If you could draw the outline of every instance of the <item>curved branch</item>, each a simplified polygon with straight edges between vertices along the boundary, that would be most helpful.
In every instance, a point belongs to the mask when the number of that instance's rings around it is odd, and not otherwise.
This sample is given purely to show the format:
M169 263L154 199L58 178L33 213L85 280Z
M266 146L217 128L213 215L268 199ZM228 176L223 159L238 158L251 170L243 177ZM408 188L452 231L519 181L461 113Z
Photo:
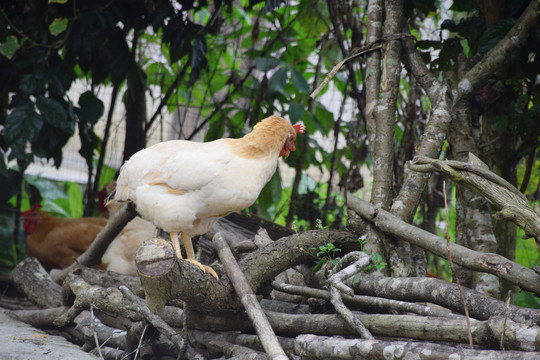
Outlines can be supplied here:
M407 69L413 76L427 94L432 103L436 103L438 98L440 97L441 89L441 84L431 72L424 62L417 48L413 37L403 37L401 40L403 53L402 60ZM409 28L406 25L402 27L403 32L410 34Z
M107 223L107 224L98 234L87 250L77 258L75 262L60 272L54 279L57 283L62 283L69 273L71 272L80 265L89 266L93 266L99 264L103 255L114 238L122 231L126 224L130 222L137 214L135 209L135 205L131 202L127 202Z
M435 235L404 222L390 213L348 193L347 205L363 218L371 222L382 231L398 238L425 249L443 258L447 258L447 252L446 241ZM472 270L493 274L540 296L540 275L532 270L524 267L497 254L478 252L454 243L449 243L450 248L454 262Z
M497 175L488 170L469 162L466 163L457 161L440 160L430 159L423 157L418 157L414 161L409 167L413 170L421 172L430 172L437 171L452 179L455 183L460 184L483 196L491 203L501 210L495 216L498 220L507 219L512 221L523 229L527 235L533 237L540 243L540 217L529 204L527 198L517 189L505 180Z
M450 93L450 89L445 86L441 87L439 85L440 93L438 96L438 101L435 105L419 145L416 152L417 156L421 155L431 158L438 158L447 135L452 119L450 110L452 105ZM391 213L396 216L407 222L411 222L424 193L425 188L430 175L413 172L409 172L398 195L394 200L391 209ZM389 259L396 258L403 258L403 253L407 253L414 252L411 259L425 259L423 251L414 247L411 250L408 243L399 243L388 250ZM418 260L408 266L415 269L415 275L420 276L425 275L425 261Z
M516 51L526 39L532 31L534 31L538 16L538 0L531 0L530 3L523 13L503 39L484 56L483 59L479 62L469 71L465 75L460 81L458 85L458 97L461 99L467 98L476 90L498 70L512 59L512 53Z

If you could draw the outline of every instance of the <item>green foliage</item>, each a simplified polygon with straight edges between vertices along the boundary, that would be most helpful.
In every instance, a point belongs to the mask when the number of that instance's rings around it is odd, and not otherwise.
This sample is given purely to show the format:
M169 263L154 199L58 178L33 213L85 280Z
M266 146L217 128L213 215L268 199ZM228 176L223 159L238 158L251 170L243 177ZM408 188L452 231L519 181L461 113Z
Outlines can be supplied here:
M21 211L28 210L31 205L39 203L42 205L42 210L59 217L69 217L74 218L81 217L83 212L82 192L79 185L71 182L64 182L61 189L52 182L37 175L25 175L23 186L23 191L21 195ZM12 267L25 257L24 229L22 227L22 222L15 225L16 199L13 194L7 202L9 205L9 210L4 213L0 214L0 248L4 250L0 252L0 263L8 267ZM14 227L18 227L19 241L15 244Z
M28 101L24 101L21 105L16 108L7 116L5 124L4 139L14 152L10 159L17 157L17 155L25 153L25 146L26 142L32 142L36 140L40 132L43 125L43 119L36 113L33 102Z
M19 261L25 257L25 246L23 241L20 241L16 244L14 240L14 217L10 214L0 214L0 247L3 251L0 251L0 266L10 268L14 267ZM23 227L19 224L17 224L19 234L24 233Z
M333 243L328 243L325 245L321 245L318 249L314 248L310 248L309 250L315 253L314 257L318 260L312 271L314 273L321 269L324 264L329 261L335 266L339 261L342 258L336 255L342 250L336 247ZM323 225L322 220L316 218L316 229L320 230L324 230L329 227Z
M80 109L78 113L79 117L79 133L82 145L79 152L86 161L89 168L92 169L94 153L95 149L97 149L100 140L93 130L93 127L102 115L104 110L104 106L101 100L92 93L88 91L80 95L79 102Z
M50 24L49 29L51 35L56 36L62 33L67 29L68 23L68 19L66 18L57 18L53 20L54 21Z
M379 270L386 268L387 264L387 263L383 261L383 257L378 253L375 253L371 254L367 252L364 251L369 257L370 255L373 265L371 264L365 267L363 271L367 273L368 273L376 269Z
M540 266L540 252L533 238L524 239L525 232L522 229L518 228L516 239L516 262L517 262L527 268L531 268L534 266ZM515 304L521 306L535 308L540 308L540 298L528 292L518 290L515 294Z
M81 191L80 186L74 183L70 182L64 182L64 191L67 196L58 198L51 201L66 213L66 217L73 218L79 218L83 216L84 207L83 206L83 195Z
M7 36L4 42L0 43L0 54L1 54L6 57L6 58L11 59L15 53L20 47L18 40L15 36L9 35L11 36Z
M318 253L317 251L316 256L319 260L313 269L314 273L321 269L321 268L327 261L331 261L335 267L341 258L337 256L337 253L341 251L341 249L335 247L333 243L327 243L329 244L319 246ZM313 248L310 250L318 250Z
M63 217L77 218L82 216L84 206L82 201L83 195L80 186L72 182L67 181L61 184L61 188L49 180L45 179L38 175L26 175L24 181L21 206L21 212L29 209L32 205L40 203L43 211L50 213L56 216ZM15 197L12 197L9 201L11 205L15 206Z

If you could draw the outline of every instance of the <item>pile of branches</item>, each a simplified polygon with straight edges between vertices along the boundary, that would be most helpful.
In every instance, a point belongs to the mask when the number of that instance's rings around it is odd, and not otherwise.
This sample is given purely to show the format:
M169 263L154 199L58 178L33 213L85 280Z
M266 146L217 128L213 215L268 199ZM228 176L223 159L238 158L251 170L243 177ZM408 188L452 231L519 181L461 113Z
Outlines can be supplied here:
M247 246L244 239L241 248L250 252L241 252L234 231L219 231L209 234L221 262L213 265L219 276L217 280L190 263L176 258L169 242L159 238L149 239L139 249L137 257L138 277L131 277L85 267L101 256L83 254L76 266L66 269L53 280L33 258L25 259L11 274L19 290L43 309L11 311L12 315L36 327L61 334L104 359L165 358L212 359L216 358L263 359L376 359L403 358L445 359L453 356L470 359L538 359L540 352L540 310L518 307L455 284L433 278L400 278L382 277L371 271L376 268L368 255L362 251L358 235L342 231L318 230L292 234L273 242L262 230L250 241L254 246ZM481 253L460 246L404 222L389 213L353 196L348 196L348 206L364 220L366 229L376 229L388 236L407 241L469 269L494 274L536 295L540 295L540 274L498 255ZM467 186L467 176L476 184L483 181L489 195L495 194L493 187L510 198L501 203L505 206L524 200L504 184L469 166L418 158L411 167L418 171L435 171L444 172ZM127 206L110 221L88 252L105 247L99 241L108 240L135 214L133 206ZM336 266L329 260L316 274L312 270L319 247L332 244L344 254ZM520 202L518 221L538 221L534 212L528 213ZM536 236L534 225L528 229Z

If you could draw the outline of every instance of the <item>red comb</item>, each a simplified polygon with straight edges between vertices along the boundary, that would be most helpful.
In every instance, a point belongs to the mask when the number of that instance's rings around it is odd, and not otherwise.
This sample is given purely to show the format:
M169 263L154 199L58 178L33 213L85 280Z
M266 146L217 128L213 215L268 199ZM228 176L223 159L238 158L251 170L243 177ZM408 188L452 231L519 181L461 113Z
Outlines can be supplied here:
M21 216L26 216L31 214L35 212L40 208L43 206L39 203L37 204L32 205L30 209L26 211L22 212L21 211Z
M293 126L294 130L295 128L296 133L304 133L306 129L304 125L299 123L294 125Z

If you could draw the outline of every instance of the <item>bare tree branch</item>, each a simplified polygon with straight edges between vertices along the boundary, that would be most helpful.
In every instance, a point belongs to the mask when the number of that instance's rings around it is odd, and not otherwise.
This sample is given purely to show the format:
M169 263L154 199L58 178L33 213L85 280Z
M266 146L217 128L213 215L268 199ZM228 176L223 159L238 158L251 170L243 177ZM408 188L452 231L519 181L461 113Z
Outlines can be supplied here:
M533 237L540 243L540 217L529 204L527 198L517 189L502 178L488 170L469 162L468 163L455 161L429 159L424 157L416 158L411 165L411 169L422 172L431 171L436 171L442 173L451 179L456 183L464 186L481 195L501 210L494 216L498 219L504 219L511 220L519 226L523 228L526 234Z
M68 274L80 265L91 266L99 264L103 255L112 241L137 214L135 209L135 205L131 202L128 202L110 219L107 224L98 234L88 249L76 259L74 263L61 271L54 280L58 283L62 283Z
M530 291L540 296L540 274L533 271L503 257L497 254L488 254L474 251L457 244L449 243L450 247L455 263L473 270L492 274L509 281L525 290ZM446 242L439 237L402 221L385 210L377 208L370 203L349 194L347 198L347 205L365 219L372 222L376 227L387 234L411 243L430 251L439 256L446 258Z
M463 319L463 316L446 311L418 304L389 299L380 297L357 295L350 296L342 293L343 301L350 306L372 308L388 311L388 310L397 311L405 313L415 313L419 315L438 317L446 317L456 319ZM277 290L291 294L323 299L330 300L331 296L329 292L325 290L307 287L281 283L279 284L274 282L273 287Z
M458 98L467 98L498 70L512 59L512 53L516 51L535 28L538 17L538 1L532 0L523 13L503 39L484 56L482 60L473 67L458 83Z
M286 360L287 358L276 337L272 328L269 324L260 305L257 300L255 295L252 291L244 275L235 260L226 242L219 233L214 236L213 241L215 247L235 290L241 301L247 313L254 325L255 329L266 352L271 359L282 360Z
M386 359L389 351L393 354L407 354L412 357L416 357L428 360L440 360L454 357L475 360L532 360L537 358L538 353L527 353L516 351L500 351L478 350L463 349L455 346L443 345L432 343L404 342L392 342L380 340L340 339L322 336L308 335L302 335L297 337L295 347L297 354L303 358L335 358L337 349L341 349L339 359L356 359L360 358L369 359Z
M374 51L367 54L366 59L366 77L365 81L366 91L366 128L370 146L373 147L375 143L376 129L374 114L379 92L380 72L380 65L381 51ZM379 40L382 36L383 0L376 0L368 2L367 15L368 19L366 36L369 44Z

